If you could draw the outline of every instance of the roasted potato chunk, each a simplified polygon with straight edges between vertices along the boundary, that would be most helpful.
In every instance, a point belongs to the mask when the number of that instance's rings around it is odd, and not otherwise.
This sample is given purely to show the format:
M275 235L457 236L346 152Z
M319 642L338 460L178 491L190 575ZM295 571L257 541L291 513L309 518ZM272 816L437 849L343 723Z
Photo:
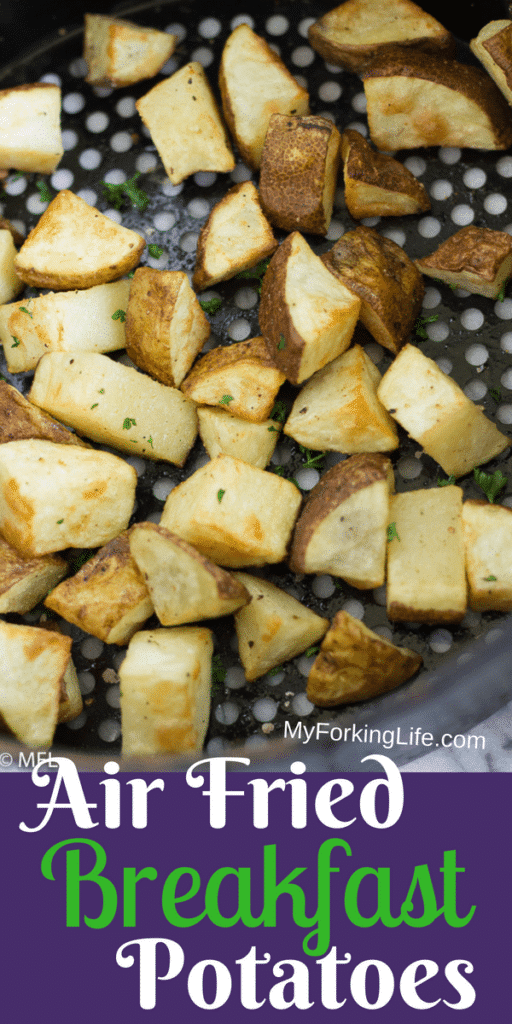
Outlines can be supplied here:
M26 560L0 535L0 614L13 612L23 614L33 609L66 574L68 570L67 561L55 555L46 555Z
M232 187L213 208L207 221L199 235L193 281L194 286L199 292L220 281L229 279L238 273L248 269L272 255L278 244L261 207L257 189L252 182L243 182Z
M458 486L449 485L396 494L392 499L389 515L391 524L387 566L387 612L389 620L448 624L455 624L461 621L467 609L467 591L462 530L462 491Z
M466 569L469 587L469 604L474 611L512 611L512 510L504 506L492 504L487 501L469 500L463 503L462 514L463 533L466 557Z
M234 614L235 624L239 645L239 654L247 681L253 681L283 662L292 659L320 640L329 626L329 620L321 617L303 605L293 597L270 582L244 573L237 573L236 577L250 593L252 601Z
M201 749L208 724L210 704L211 666L213 643L211 631L201 627L177 627L138 632L130 642L127 654L120 667L123 750L124 757L163 753L182 753Z
M169 493L161 519L161 525L182 537L213 561L230 568L277 563L283 560L301 501L301 495L297 487L289 481L226 455L220 455L194 473Z
M0 446L0 529L4 537L26 558L63 550L68 547L97 547L116 536L127 527L133 508L137 478L134 468L118 457L105 452L36 439L8 442Z
M34 406L15 388L4 381L0 381L0 444L17 440L38 439L52 441L56 443L76 445L83 447L90 447L87 443L67 429L46 413Z
M384 637L373 632L360 621L343 611L338 611L334 618L331 627L323 639L320 650L308 677L307 698L321 708L365 700L394 689L414 675L422 663L421 655L407 648L397 647Z
M184 464L197 436L197 420L195 405L178 390L164 385L130 367L97 353L76 353L72 354L53 352L44 356L37 367L29 397L30 401L54 415L93 440L110 445L122 451L152 459L164 459L180 466Z
M470 399L454 381L416 347L408 344L401 351L383 377L377 392L379 399L390 413L424 449L426 453L437 461L448 475L461 476L469 472L476 466L489 461L504 450L511 443Z
M64 152L60 127L61 91L59 86L45 82L31 83L0 90L0 167L46 174L52 173L59 163Z
M18 302L0 306L0 339L3 344L8 369L13 373L33 370L42 356L48 351L82 351L109 352L125 347L125 328L121 318L112 319L118 308L126 310L130 285L128 281L118 281L78 291L50 293Z
M118 88L133 84L141 80L156 75L174 51L178 39L176 35L140 26L127 20L112 18L106 15L86 13L84 19L84 58L88 66L87 82L92 85Z
M344 235L322 259L327 269L362 301L359 316L362 323L379 344L396 354L408 338L420 312L425 289L421 275L404 251L392 240L382 236L373 228L360 226Z
M202 170L225 172L234 170L235 162L223 123L205 73L200 63L192 62L181 68L171 76L155 86L136 103L137 110L150 132L167 174L173 184L178 184L190 175Z
M381 379L378 369L359 345L355 345L312 376L298 394L284 428L284 433L294 438L298 443L315 450L339 451L348 454L363 452L390 451L398 447L398 434L392 418L377 397L377 388Z
M124 531L93 555L74 576L63 581L46 598L45 605L70 622L108 644L126 644L139 627L153 614L153 606L145 581L130 552L129 531Z
M309 99L307 91L299 85L280 59L263 38L255 34L247 24L239 24L227 39L223 50L219 74L219 83L225 120L243 159L251 167L257 169L260 164L263 147L270 118L273 113L305 115L309 112Z
M438 21L409 0L391 0L385 6L378 0L348 0L327 13L310 26L308 34L311 46L328 62L339 65L359 74L378 57L384 55L393 45L415 48L429 52L451 55L455 50L454 38Z
M430 199L424 187L408 169L388 154L376 152L358 131L348 128L342 136L341 145L343 164L346 206L354 219L377 216L397 216L421 213L430 209Z
M11 232L5 228L0 228L0 303L7 303L14 299L23 287L23 284L15 273L14 262L16 255L16 250ZM12 346L12 338L9 339L10 346Z
M472 51L481 62L509 103L512 103L512 22L508 19L501 19L490 22L482 28L475 39L471 40L470 45Z
M469 225L448 238L431 255L415 260L415 265L424 274L475 294L480 294L490 298L497 298L501 290L512 274L512 238L508 233Z
M299 230L303 232L325 235L330 225L340 157L340 133L330 120L319 115L307 115L302 117L295 115L273 114L270 119L262 154L259 185L262 206L271 223L286 231Z
M234 576L213 563L190 544L166 529L151 522L136 524L130 531L130 550L147 585L155 611L163 626L178 625L230 614L250 601L250 595Z
M258 423L251 422L220 409L204 407L198 409L199 433L204 446L211 459L220 454L225 454L245 461L264 470L270 461L282 428L271 418Z
M3 669L0 679L0 720L21 742L33 747L51 748L55 729L57 724L61 697L65 692L63 678L70 661L72 638L56 632L36 627L5 622L0 620L0 653Z
M277 368L270 357L263 338L259 337L250 340L212 349L199 360L183 383L181 388L184 394L198 404L224 407L238 417L254 422L261 422L267 418L273 407L277 393L285 379L285 374Z
M359 589L367 589L380 586L384 583L390 491L394 489L393 473L390 460L380 454L354 455L326 472L311 492L296 525L291 546L289 564L293 572L327 573L340 577Z
M512 118L509 107L500 92L486 73L478 68L441 57L397 47L382 58L378 58L362 72L365 93L367 100L367 115L371 138L377 148L387 151L411 148L436 146L496 150L508 149L512 143Z
M360 308L360 300L340 281L333 282L333 277L299 232L294 232L282 243L272 259L263 280L259 313L260 326L272 360L292 384L299 384L347 349L350 344Z
M161 383L178 388L210 334L210 324L189 284L187 275L181 271L160 271L147 267L141 267L136 270L131 283L125 327L127 353L136 365Z
M16 273L26 284L56 290L81 289L115 280L136 267L145 246L145 239L133 231L114 222L78 196L67 190L61 190L51 202L22 246L15 260Z

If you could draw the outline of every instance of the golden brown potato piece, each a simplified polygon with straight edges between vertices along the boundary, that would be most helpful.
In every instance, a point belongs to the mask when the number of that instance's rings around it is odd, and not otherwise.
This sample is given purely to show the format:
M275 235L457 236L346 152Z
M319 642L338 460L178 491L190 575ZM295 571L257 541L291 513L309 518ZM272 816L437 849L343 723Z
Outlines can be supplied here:
M110 445L131 455L135 454L150 459L163 459L180 466L184 464L197 436L197 418L195 405L177 389L161 384L135 369L97 353L70 353L51 352L44 356L37 366L29 396L30 401L54 415L93 440Z
M276 249L278 244L271 227L262 210L257 189L252 182L243 182L232 187L214 207L199 236L193 282L195 288L200 291L253 266L270 256Z
M270 418L256 424L218 408L198 408L199 433L204 446L211 459L220 454L229 455L251 464L261 469L265 469L271 458L281 431L280 425Z
M460 287L474 294L480 294L490 298L496 298L512 274L512 237L505 232L469 225L448 238L431 255L415 260L415 265L423 274L443 281L452 286Z
M185 395L198 404L217 406L227 409L235 415L253 422L261 422L267 418L273 407L277 393L285 379L285 374L277 368L270 357L263 338L260 337L212 349L199 360L183 383L181 388Z
M83 702L78 677L71 657L63 677L58 712L58 723L65 723L77 717L83 711Z
M4 537L26 558L63 550L69 547L97 547L113 538L126 528L133 509L137 476L133 467L110 453L35 439L12 441L0 446L0 529Z
M16 440L37 439L52 441L57 443L77 445L81 447L90 447L87 443L59 423L46 413L39 409L31 403L15 388L4 381L0 381L0 444Z
M251 600L249 593L235 577L212 562L191 545L164 527L151 522L143 522L132 527L129 535L130 551L146 583L156 613L163 626L174 626L230 614Z
M510 439L503 434L464 393L461 388L430 359L415 346L408 344L401 351L384 375L378 389L378 397L388 411L424 449L426 453L437 461L448 475L461 476L498 455L510 444Z
M387 151L411 148L436 146L496 150L508 149L512 142L512 114L502 94L483 70L442 57L397 47L385 56L377 59L362 72L367 104L367 115L371 138L377 148Z
M46 174L52 173L59 163L64 152L60 127L61 95L60 87L54 84L39 82L0 90L0 167Z
M63 581L46 598L45 605L70 622L108 644L125 645L140 626L153 614L153 605L145 582L130 552L129 531L124 531L94 554L74 576Z
M33 609L66 574L68 570L67 561L55 555L46 555L31 559L25 559L0 535L0 613L14 612L23 614Z
M358 131L348 128L342 136L341 149L344 165L345 202L351 216L355 219L376 216L396 216L416 214L430 209L430 202L428 194L423 186L406 167L387 154L376 152Z
M482 28L475 39L471 40L470 45L472 51L482 63L489 74L508 101L512 104L512 22L508 19L501 19L490 22Z
M212 632L205 628L187 626L138 632L130 642L127 654L120 667L123 752L124 757L162 753L183 753L201 749L208 725L211 687L211 664L213 645Z
M348 454L363 452L386 452L398 448L398 435L394 422L377 397L377 388L382 377L376 366L359 345L354 346L313 375L298 394L284 428L284 433L294 438L298 443L315 450L341 452Z
M18 247L22 245L25 237L10 221L2 216L0 216L0 229L9 231L13 239L14 245Z
M12 234L7 228L0 229L0 303L10 303L23 288L23 284L15 272L14 263L16 252Z
M135 272L131 284L126 319L126 347L128 355L138 367L163 384L175 387L179 386L210 334L210 324L189 284L187 275L181 271L160 271L147 267L140 267Z
M421 274L400 246L368 226L360 226L341 237L331 250L322 257L326 267L349 289L361 299L361 306L359 316L362 323L379 344L396 354L408 338L420 312L425 290Z
M359 589L367 589L380 586L384 583L390 491L394 488L393 472L390 460L379 454L354 455L328 470L311 492L296 525L291 546L289 564L293 572L327 573L340 577Z
M256 169L260 166L261 155L270 118L273 113L305 115L309 112L309 99L307 91L299 85L280 59L263 38L255 34L247 24L240 24L228 37L223 50L219 74L219 83L225 120L243 159L251 167Z
M65 691L64 676L70 661L72 638L56 632L32 626L16 624L0 621L0 655L2 671L0 678L0 721L23 743L35 747L51 748L55 728L57 724L61 697Z
M384 637L373 632L360 621L343 611L339 611L334 617L331 627L325 636L308 678L307 697L313 703L321 707L326 707L366 700L394 689L413 676L422 664L421 655L409 649L395 646Z
M22 246L15 260L15 268L18 275L26 284L56 290L89 288L95 285L113 281L136 267L146 243L144 238L129 229L115 223L81 198L67 190L61 190L51 202Z
M200 63L191 62L155 86L135 104L144 123L148 128L166 171L173 184L178 184L190 175L202 170L207 171L229 172L234 169L235 162L225 128L205 73Z
M512 510L507 507L477 500L468 500L463 503L462 518L466 558L466 569L469 587L469 606L476 611L512 611Z
M238 459L220 454L194 473L169 493L161 519L161 525L182 537L213 561L229 568L278 563L283 560L301 502L301 493L293 483L274 474L263 471Z
M178 39L176 35L140 26L130 21L112 18L106 15L86 13L84 19L84 58L88 66L87 82L92 85L118 88L133 84L141 80L156 75L174 51Z
M462 530L462 490L456 486L450 485L397 494L391 499L390 516L390 540L388 546L387 581L387 614L390 621L402 621L455 624L461 621L467 609L467 591Z
M454 40L450 33L435 19L409 0L392 0L384 5L378 0L347 0L339 6L328 12L311 26L308 33L311 46L328 62L340 65L358 74L395 44L435 53L450 55L455 52Z
M121 280L77 291L53 292L0 306L0 339L3 345L8 368L12 373L33 370L42 356L48 351L84 351L109 352L125 347L125 328L121 318L113 319L118 309L126 310L130 285L129 281Z
M319 115L294 116L274 113L270 119L262 154L259 187L263 209L272 224L286 231L300 230L304 232L325 235L330 225L340 157L340 133L330 120Z
M321 617L306 607L290 595L267 580L255 577L245 573L237 573L236 576L252 596L251 602L237 611L234 616L239 646L239 654L247 681L251 682L265 674L278 665L295 657L320 640L329 626L329 620Z
M259 315L260 326L272 360L293 384L299 384L342 353L349 347L360 310L360 299L339 280L335 280L299 232L293 232L281 245L273 257L263 279Z

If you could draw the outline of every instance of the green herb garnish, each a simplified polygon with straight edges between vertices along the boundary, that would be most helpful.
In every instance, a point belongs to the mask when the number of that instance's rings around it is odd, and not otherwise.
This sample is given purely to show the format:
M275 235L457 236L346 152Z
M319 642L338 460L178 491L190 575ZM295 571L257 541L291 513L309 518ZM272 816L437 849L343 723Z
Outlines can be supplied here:
M279 399L275 404L270 414L270 417L278 422L284 423L287 417L287 413L286 406L284 402Z
M387 541L390 542L395 538L400 541L397 531L396 526L396 522L392 522L394 523L389 524L387 528Z
M13 348L17 347L21 344L20 339L15 336L11 336L13 340L13 344L10 346Z
M222 299L218 297L213 297L209 300L203 300L199 303L203 311L208 314L212 315L218 311L222 304Z
M474 468L474 477L475 481L491 503L494 503L495 499L505 487L509 480L502 474L501 470L497 470L494 474L489 474L478 468Z
M80 553L72 560L71 565L71 569L73 574L77 573L82 567L91 557L95 553L95 549L85 549Z
M126 313L123 309L118 309L112 315L112 319L115 320L119 320L123 323L125 322L126 318Z
M439 487L453 485L456 481L455 475L451 475L447 478L443 479L437 478L437 484Z
M91 405L90 409L92 410L97 407L99 403L93 403L95 404Z
M137 186L136 182L142 172L136 172L131 179L119 184L112 184L102 180L101 184L103 188L105 197L118 211L128 199L134 207L141 211L145 210L149 202L149 196Z
M280 336L279 341L277 345L277 349L280 350L284 350L286 347L286 342L283 334L281 332Z
M234 400L233 396L226 394L227 395L223 395L218 404L227 406Z
M268 427L268 431L271 432L275 432L280 433L280 432L279 428L272 425Z
M24 312L32 318L33 318L33 313L30 311L25 307L20 307L20 311Z
M311 657L316 654L317 654L319 650L319 646L311 646L304 652L304 656L307 657Z
M149 436L148 441L148 442L151 446L153 449L153 441L152 436Z
M489 576L484 578L484 581L488 582L492 582L497 581L497 577L493 575L491 575Z
M59 525L63 523L64 521L64 519L61 519L57 521L58 526Z
M136 420L132 418L126 417L123 423L123 429L129 430L131 427L136 425Z
M237 279L253 279L259 281L259 286L258 284L257 289L261 294L262 279L268 268L271 257L268 257L258 263L255 267L244 270L235 275Z
M164 254L164 249L158 245L153 243L153 244L148 245L148 252L151 257L158 259Z
M270 676L274 676L283 671L283 667L284 666L280 665L274 667L267 672L266 675Z
M299 444L300 452L305 455L304 468L317 468L325 457L325 452L317 454L316 456L313 456L311 451Z
M225 494L225 490L224 489L220 489L217 493L217 499L219 503L221 502L224 495Z
M433 315L429 317L419 316L415 323L415 330L417 337L424 339L428 339L428 335L425 329L425 325L436 321L440 318L438 314Z
M501 400L501 389L498 387L493 387L489 388L489 393L496 403L499 403Z
M53 198L53 195L47 183L41 180L36 182L36 187L40 194L41 201L46 202L51 202Z
M502 286L497 298L498 298L498 301L503 302L505 298L505 294L506 286L507 282L505 281Z
M224 683L226 675L226 669L224 666L220 655L217 654L212 657L212 682L215 684Z

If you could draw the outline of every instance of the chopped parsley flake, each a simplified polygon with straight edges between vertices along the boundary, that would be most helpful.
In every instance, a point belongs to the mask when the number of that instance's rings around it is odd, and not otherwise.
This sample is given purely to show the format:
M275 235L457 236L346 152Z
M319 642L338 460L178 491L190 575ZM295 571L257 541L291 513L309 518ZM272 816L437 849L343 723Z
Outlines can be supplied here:
M148 441L148 442L151 446L153 449L153 441L152 436L149 436Z
M222 304L222 299L218 297L213 297L209 300L203 300L199 303L203 311L208 314L212 315L216 313Z
M90 408L91 410L97 407L99 403L94 403Z
M234 399L232 395L225 394L227 395L223 395L218 404L228 406Z
M501 400L501 389L498 387L490 387L489 389L489 393L496 403L499 403Z
M57 521L58 526L59 525L63 523L64 521L64 519L61 519Z
M505 294L506 286L507 282L505 281L502 286L500 291L498 295L498 301L503 302L505 298Z
M126 313L123 309L118 309L112 315L112 319L115 320L119 320L123 323L125 322L126 318Z
M497 470L494 474L489 474L478 468L474 468L474 477L475 481L491 503L494 503L495 499L505 487L509 480L502 474L501 470Z
M283 334L280 334L279 343L278 341L277 348L279 350L284 350L286 347L286 342Z
M212 657L212 682L219 684L224 682L226 675L226 669L224 666L220 655L217 654Z
M311 451L299 444L300 452L305 455L304 468L317 468L325 457L325 453L320 453L315 456L313 456Z
M286 406L284 402L279 399L275 404L270 414L270 418L271 418L281 423L284 423L287 417L287 413Z
M20 307L20 311L21 311L25 313L32 318L33 318L33 313L30 311L25 307Z
M484 578L484 581L488 582L492 582L497 581L497 577L493 575L491 575L489 576Z
M455 475L451 475L447 478L443 479L437 478L437 484L439 487L453 485L456 481Z
M268 427L268 431L271 432L275 432L280 433L280 431L278 427L272 425Z
M148 246L148 252L151 257L158 259L164 254L164 248L154 243L149 245Z
M45 202L49 202L53 200L53 195L47 183L41 180L36 182L36 187L40 194L41 201Z
M389 524L387 528L387 538L388 542L392 542L391 541L396 538L399 542L400 540L397 531L396 526L396 522L392 522L394 523Z
M15 336L11 336L13 340L13 344L10 346L13 348L17 347L21 344L20 339Z
M112 184L102 180L101 184L103 188L105 198L118 210L129 200L134 207L141 211L145 210L149 202L149 198L147 194L139 188L136 182L139 177L141 172L136 172L131 179L119 184Z
M304 656L307 657L312 657L312 656L317 654L319 650L319 646L311 646L304 652Z
M253 267L239 272L236 276L237 279L245 279L256 280L259 282L257 289L261 295L262 280L268 268L271 257L269 257L259 262L255 267Z
M423 317L421 316L416 320L415 327L416 336L422 339L427 339L428 335L425 329L425 325L436 321L440 318L438 314L435 314L429 317Z
M136 425L136 420L132 418L126 417L123 423L123 429L129 430L131 427Z
M223 497L225 493L225 490L223 489L219 489L217 493L217 498L219 503L221 502Z

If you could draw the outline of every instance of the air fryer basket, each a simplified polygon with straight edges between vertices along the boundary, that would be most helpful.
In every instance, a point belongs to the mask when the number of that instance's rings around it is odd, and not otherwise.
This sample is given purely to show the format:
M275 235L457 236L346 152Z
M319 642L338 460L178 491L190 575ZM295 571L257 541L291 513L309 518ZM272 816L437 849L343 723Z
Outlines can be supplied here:
M298 749L312 769L360 768L360 758L376 746L364 741L364 728L400 730L402 739L419 726L439 740L443 732L462 733L502 706L511 696L512 621L500 614L468 612L460 627L449 629L387 621L383 590L364 592L329 577L294 577L284 564L265 569L266 576L329 619L341 608L363 618L368 627L423 654L425 668L415 680L380 698L342 709L316 710L305 698L307 675L312 659L303 655L253 684L246 684L237 655L232 617L214 621L216 664L223 667L214 683L207 753L243 756L271 771L293 744L284 742L287 736L299 737L298 723L326 734L335 725L332 742L300 744ZM66 25L0 71L0 88L38 80L57 81L62 85L65 155L49 183L53 192L68 187L165 250L158 260L144 253L141 262L159 268L193 270L197 235L210 210L232 183L252 176L240 160L232 175L200 173L172 187L133 103L154 81L115 91L89 87L83 80L81 5L66 5ZM312 112L330 116L341 130L351 125L367 134L363 87L358 77L326 63L308 46L307 28L330 4L225 1L214 5L166 0L102 8L147 25L178 32L181 43L161 74L166 76L190 59L202 62L215 89L220 54L228 34L241 21L247 21L277 49L287 66L309 88ZM425 308L427 338L421 340L421 350L439 363L507 434L512 425L512 297L497 302L427 281ZM401 244L411 258L423 256L466 222L512 232L512 210L508 205L511 154L434 148L397 154L429 191L433 209L425 216L380 219L376 229ZM99 770L109 756L120 756L120 726L118 669L125 650L102 643L61 620L61 628L73 636L73 655L84 697L84 712L76 721L57 729L53 751L72 755L82 769ZM216 343L226 344L259 334L257 281L233 279L209 290L203 297L220 296L223 305L210 318ZM134 521L157 519L170 488L197 469L208 457L198 440L182 471L166 463L130 458L139 475ZM1 202L5 216L31 230L45 206L35 185L42 175L12 173L7 180ZM440 468L401 432L400 450L393 456L398 491L435 486ZM151 202L143 213L125 206L120 214L111 211L100 181L130 177L137 171ZM272 463L301 484L305 494L319 476L304 467L304 455L290 438L279 443ZM327 239L307 238L317 253L324 253L343 232L356 226L344 205L341 187ZM357 338L384 373L392 358L360 327ZM477 5L482 14L465 30L472 35L491 18L508 16L504 3ZM500 500L512 508L512 463L509 449L489 466L503 471L510 481ZM137 764L149 770L179 770L185 760L160 756ZM388 751L399 763L425 752L424 747L405 745ZM25 393L30 386L31 374L10 375L2 362L2 374ZM482 497L471 475L459 481L466 497ZM339 731L353 728L362 731L362 740L339 742ZM38 622L42 609L24 616L7 616L13 621ZM474 62L466 42L459 41L459 58ZM280 396L290 404L297 390L287 385ZM15 752L22 748L2 736L1 747ZM324 470L340 458L327 453ZM443 20L442 14L429 3L422 5Z

